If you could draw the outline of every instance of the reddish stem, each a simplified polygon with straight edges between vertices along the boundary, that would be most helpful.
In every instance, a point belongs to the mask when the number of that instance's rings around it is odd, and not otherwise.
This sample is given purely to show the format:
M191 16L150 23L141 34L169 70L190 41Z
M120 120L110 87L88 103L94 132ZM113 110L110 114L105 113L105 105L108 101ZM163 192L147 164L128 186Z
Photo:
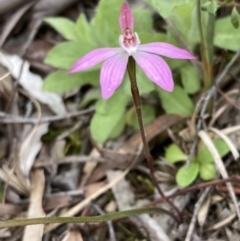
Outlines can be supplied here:
M177 212L178 216L178 221L180 224L183 220L182 215L178 208L173 204L173 202L166 198L157 181L154 174L153 158L150 152L145 132L142 115L142 110L140 97L136 79L136 66L135 61L131 55L129 58L127 67L130 80L131 84L131 90L135 108L137 116L139 126L142 140L143 144L144 152L146 159L147 159L150 172L150 176L154 185L157 189L159 193L166 202Z

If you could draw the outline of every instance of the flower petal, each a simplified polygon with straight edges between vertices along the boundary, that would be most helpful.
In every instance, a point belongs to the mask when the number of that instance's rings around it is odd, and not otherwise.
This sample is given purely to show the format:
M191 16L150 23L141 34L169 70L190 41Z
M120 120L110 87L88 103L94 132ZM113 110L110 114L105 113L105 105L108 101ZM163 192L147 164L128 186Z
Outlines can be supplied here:
M124 51L123 49L119 48L101 48L91 51L78 60L71 68L68 73L72 73L82 71L90 68L107 59Z
M122 31L124 33L127 28L130 28L128 29L133 30L134 24L134 18L132 14L131 10L127 2L125 1L122 6L119 19L119 24Z
M140 45L137 50L142 51L157 54L165 56L170 58L177 59L196 59L196 57L191 54L191 53L184 49L179 48L171 44L162 42L153 42L155 43L151 43Z
M172 73L169 67L165 61L160 57L156 55L147 53L145 52L138 52L133 54L133 56L138 65L140 66L145 73L147 77L151 80L156 84L166 91L170 92L173 90L174 86L173 78L172 77Z
M100 79L101 88L102 96L104 99L108 99L120 85L123 79L126 69L128 60L128 56L129 57L127 53L122 53L112 57L105 61L101 68Z

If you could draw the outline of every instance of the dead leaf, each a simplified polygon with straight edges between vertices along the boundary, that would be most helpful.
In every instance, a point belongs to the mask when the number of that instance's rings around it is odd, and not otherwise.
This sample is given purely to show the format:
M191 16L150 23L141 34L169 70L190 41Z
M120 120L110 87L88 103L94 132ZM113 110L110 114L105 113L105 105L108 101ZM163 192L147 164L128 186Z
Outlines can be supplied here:
M148 240L151 241L170 241L170 239L159 224L152 218L148 215L147 214L143 214L136 217L132 217L130 218L132 222L136 225L141 233L146 237L148 237Z
M211 196L208 196L200 208L200 209L197 215L198 222L200 226L203 226L206 220L208 213L211 202Z
M81 233L77 231L69 231L62 240L63 241L83 241L83 239Z
M13 87L12 84L12 79L10 75L9 75L4 78L5 79L0 80L0 92L1 96L5 97L6 99L9 98L10 98L11 92ZM1 66L0 67L0 78L1 78L7 74L7 73L6 69Z
M31 181L30 205L28 211L28 218L45 217L45 214L42 207L42 200L44 191L45 183L44 171L42 169L38 169L38 170L33 171ZM42 239L44 227L43 223L38 225L30 225L25 227L22 241L41 241Z
M10 18L5 25L3 30L2 31L0 38L0 46L1 48L10 33L13 29L17 23L26 12L34 3L33 1L32 1L23 6L18 9L17 10Z
M0 169L0 179L3 181L8 185L9 185L15 189L19 192L23 194L28 195L29 193L29 189L26 184L26 183L21 182L19 176L11 169L8 166L4 165Z
M43 81L41 77L29 71L30 64L26 61L23 62L23 61L19 56L15 55L9 55L5 54L7 59L8 59L14 67L11 69L10 63L6 61L6 59L0 59L0 63L11 71L12 76L16 79L19 78L19 84L41 103L48 105L51 110L55 113L59 115L63 115L66 114L66 110L64 105L60 96L54 93L49 92L45 91L42 90ZM21 66L22 68L22 73L21 70Z
M12 236L8 228L4 229L1 229L0 232L0 238L10 238Z
M34 133L31 137L31 140L29 144L25 145L24 139L25 140L28 138L29 134L32 130L32 126L30 125L25 125L24 128L22 135L22 139L23 141L20 147L20 151L21 155L19 157L19 166L22 173L25 177L28 177L31 169L34 163L36 157L42 146L42 142L41 140L42 136L48 132L48 128L49 124L48 123L44 123L37 126Z
M88 185L84 187L85 196L88 197L97 192L97 190L101 189L102 188L106 185L106 182L99 182L95 183Z
M135 197L130 185L128 181L127 182L125 178L124 177L121 181L111 188L115 197L115 199L118 205L119 210L124 210L128 209L132 207L135 201ZM108 171L107 173L107 177L110 183L111 182L114 180L114 179L122 174L122 171Z
M40 0L42 1L38 1L36 5L35 5L33 9L35 14L34 13L34 17L43 16L54 15L73 5L75 2L76 4L78 0L58 0L57 2L53 0ZM52 7L49 7L50 6Z
M0 217L9 216L10 216L14 215L22 210L22 207L17 205L2 203L0 203Z

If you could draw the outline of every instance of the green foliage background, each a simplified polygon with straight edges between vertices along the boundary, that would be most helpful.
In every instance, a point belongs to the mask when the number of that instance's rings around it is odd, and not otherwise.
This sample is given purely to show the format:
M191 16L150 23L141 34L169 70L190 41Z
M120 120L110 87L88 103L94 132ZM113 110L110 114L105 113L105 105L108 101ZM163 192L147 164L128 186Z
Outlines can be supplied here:
M49 24L64 37L66 41L55 46L48 54L44 62L59 69L46 77L44 84L44 90L62 93L88 84L99 88L99 72L101 65L84 72L69 75L67 72L74 62L88 52L94 49L107 46L112 47L118 46L118 40L120 33L120 29L118 25L118 18L123 0L101 0L97 9L96 14L92 20L88 22L82 13L75 23L63 17L46 18L45 22ZM166 113L174 113L187 116L192 114L194 109L194 104L188 96L197 93L201 87L200 75L196 68L188 61L166 59L173 71L176 82L174 91L171 93L167 93L154 85L138 67L137 72L137 78L141 96L147 93L149 98L157 98L153 95L155 89L160 102ZM96 97L96 112L91 122L91 131L94 139L99 143L103 143L112 136L117 137L124 130L125 124L129 124L124 116L128 111L126 107L129 103L131 99L130 84L126 76L122 85L113 96L110 100L102 100L100 96ZM145 0L145 2L153 6L165 19L173 24L183 39L186 46L193 51L195 46L199 43L199 36L196 15L196 1L190 0L177 0L169 1ZM138 34L142 43L159 41L172 43L179 46L180 44L175 37L171 28L167 28L165 33L155 33L153 29L152 16L150 9L135 8L133 11L135 19L135 30ZM240 31L231 24L231 17L216 20L216 29L214 41L215 46L235 51L239 48L240 36ZM155 118L155 114L147 115L144 118L146 123L150 122ZM209 14L206 10L205 17L207 20ZM108 125L102 125L103 121L107 121ZM98 110L106 108L104 113ZM111 136L111 132L119 134ZM180 69L180 73L174 71Z

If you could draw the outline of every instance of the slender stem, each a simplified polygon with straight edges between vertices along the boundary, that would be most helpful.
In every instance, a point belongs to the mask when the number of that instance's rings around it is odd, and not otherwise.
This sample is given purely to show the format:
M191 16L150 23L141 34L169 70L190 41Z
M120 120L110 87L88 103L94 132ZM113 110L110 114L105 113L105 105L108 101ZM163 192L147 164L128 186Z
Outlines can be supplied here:
M207 31L206 42L208 47L208 51L209 61L210 65L212 65L214 53L214 39L215 23L215 15L213 14L209 14L208 22L207 27Z
M72 223L91 223L108 221L116 219L125 218L131 216L139 215L141 214L157 212L162 212L163 210L159 208L153 207L149 207L151 208L142 208L129 210L118 212L109 213L104 215L87 217L48 217L38 218L24 219L12 220L4 221L0 222L0 229L5 228L15 227L22 226L31 225L44 224L57 223L61 224Z
M177 191L172 194L166 197L169 198L174 198L178 196L186 194L192 192L202 189L204 189L208 187L215 186L222 184L224 184L228 182L239 182L240 180L240 176L233 176L235 177L231 177L223 179L219 179L211 181L204 183L200 183L186 188L177 190ZM167 201L162 198L155 200L146 205L147 206L154 206L160 203L163 203Z
M149 165L150 173L151 178L159 193L177 213L178 215L178 221L182 223L182 215L178 208L171 201L167 199L166 198L163 192L159 186L154 174L153 159L153 158L150 152L145 132L142 115L142 110L140 97L136 79L136 66L135 61L132 56L130 56L128 61L128 65L127 67L130 80L131 84L131 90L135 108L137 116L139 126L142 140L143 144L144 153Z
M201 0L197 0L197 16L199 28L200 35L201 41L201 53L203 64L203 69L204 85L204 89L207 90L212 86L212 70L209 55L209 51L208 47L204 30L204 26L205 27L203 18L201 10Z

